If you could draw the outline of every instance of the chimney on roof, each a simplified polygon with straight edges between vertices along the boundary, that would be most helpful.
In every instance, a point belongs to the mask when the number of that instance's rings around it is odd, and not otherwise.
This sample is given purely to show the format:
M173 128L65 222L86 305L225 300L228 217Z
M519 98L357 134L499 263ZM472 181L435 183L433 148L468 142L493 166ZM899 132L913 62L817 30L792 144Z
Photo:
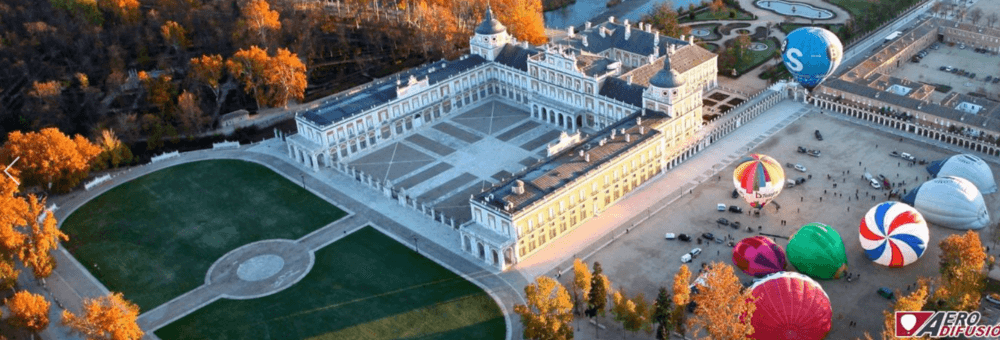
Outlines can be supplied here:
M589 46L588 41L587 35L583 35L582 38L582 43L584 47Z
M630 142L630 134L625 134L625 142L628 143Z
M628 40L630 36L631 32L631 27L628 23L627 19L626 18L625 25L625 39Z
M689 36L688 39L690 44L694 44L694 36L692 35L693 36Z
M607 140L606 138L602 138L599 142L599 146L604 146L606 144Z
M685 41L685 35L681 34L683 35L680 35L679 39L683 41L684 39Z
M624 136L625 132L625 128L621 128L621 134L623 134Z
M606 37L606 30L604 26L600 26L599 30L599 34L602 38Z
M589 163L590 161L589 153L587 153L583 156L585 157L585 162Z
M592 25L590 21L586 21L588 22L585 22L585 30L589 30L591 29L591 25Z
M629 25L629 21L626 17L626 19L624 19L623 24L624 25L628 26Z
M629 74L627 78L627 82L630 86L632 83L633 75L631 74Z
M644 134L644 126L640 126L640 134Z
M575 29L573 26L569 26L568 29L568 36L571 38L575 37Z
M512 192L516 195L520 195L524 194L525 189L524 186L524 182L521 180L516 180L513 187L512 188Z
M668 50L668 55L673 55L675 53L676 49L675 50L675 45L671 44L670 43Z
M658 30L654 32L654 46L658 46L660 41L659 35L659 31Z
M614 16L609 16L608 21L609 23L613 23L615 22L614 19L615 19Z
M642 121L642 120L641 116L636 118L636 125L641 125Z
M613 141L614 139L615 138L617 134L617 130L612 129L610 137Z

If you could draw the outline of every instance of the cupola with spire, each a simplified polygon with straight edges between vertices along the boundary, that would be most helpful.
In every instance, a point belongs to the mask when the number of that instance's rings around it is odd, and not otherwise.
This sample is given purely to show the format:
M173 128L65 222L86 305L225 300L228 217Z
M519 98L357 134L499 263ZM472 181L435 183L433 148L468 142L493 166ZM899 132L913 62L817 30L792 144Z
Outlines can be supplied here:
M492 61L506 44L512 41L511 37L508 33L506 27L498 20L494 16L491 6L488 5L482 23L476 27L474 34L470 39L470 49L473 54L477 54L482 56L486 59Z
M684 82L679 73L671 68L671 55L668 53L663 59L663 66L649 81L649 85L643 93L643 107L664 112L672 117L674 116L673 107L678 101L689 95L684 87Z

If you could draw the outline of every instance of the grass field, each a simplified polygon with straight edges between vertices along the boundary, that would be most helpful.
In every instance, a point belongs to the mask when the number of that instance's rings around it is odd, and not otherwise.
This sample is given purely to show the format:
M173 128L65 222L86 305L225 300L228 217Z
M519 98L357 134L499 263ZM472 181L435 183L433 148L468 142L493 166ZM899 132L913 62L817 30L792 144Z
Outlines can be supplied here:
M116 187L80 207L63 224L61 229L71 237L65 244L68 250L110 290L122 292L126 298L138 304L143 312L201 285L211 264L228 251L258 240L277 238L296 239L344 216L344 212L263 166L233 159L182 164L152 173Z
M476 286L370 227L366 227L315 252L316 262L308 275L296 284L276 294L252 300L219 300L156 331L156 335L162 339L338 339L504 339L505 325L501 311L492 298Z

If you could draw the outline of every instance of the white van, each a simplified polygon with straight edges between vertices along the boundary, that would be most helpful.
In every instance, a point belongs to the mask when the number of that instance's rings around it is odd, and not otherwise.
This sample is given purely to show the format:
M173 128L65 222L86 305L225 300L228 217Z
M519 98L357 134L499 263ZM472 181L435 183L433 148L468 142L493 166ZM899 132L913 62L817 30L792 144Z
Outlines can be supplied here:
M795 186L796 184L794 180L789 179L787 180L786 181L786 188L791 188Z
M717 210L720 211L725 211L727 207L725 204L719 203L717 205Z

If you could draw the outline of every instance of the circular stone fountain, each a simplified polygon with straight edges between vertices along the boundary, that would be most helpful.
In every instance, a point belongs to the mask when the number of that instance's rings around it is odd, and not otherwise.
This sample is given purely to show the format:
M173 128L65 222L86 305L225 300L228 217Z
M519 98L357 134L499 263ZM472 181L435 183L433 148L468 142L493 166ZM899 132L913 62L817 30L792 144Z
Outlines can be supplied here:
M758 42L753 42L749 47L750 50L755 51L764 51L768 49L768 45L764 43Z
M237 272L238 278L244 281L254 282L263 280L271 277L280 272L284 265L284 261L282 257L270 254L254 256L238 265Z
M756 6L763 9L772 11L782 15L795 16L810 19L831 19L835 17L835 14L829 10L815 7L809 4L796 2L788 2L780 0L759 0L755 2Z
M707 29L702 29L698 28L700 29L692 29L691 31L691 35L698 37L703 37L711 35L711 31Z

